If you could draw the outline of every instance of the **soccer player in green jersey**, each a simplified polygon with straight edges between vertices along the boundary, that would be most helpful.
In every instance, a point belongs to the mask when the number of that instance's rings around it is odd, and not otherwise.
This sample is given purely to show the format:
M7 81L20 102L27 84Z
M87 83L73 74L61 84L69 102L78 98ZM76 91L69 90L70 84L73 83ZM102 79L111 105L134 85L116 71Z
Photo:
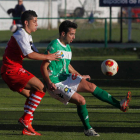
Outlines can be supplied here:
M82 75L75 70L70 63L70 62L72 55L71 49L69 44L75 39L75 35L77 27L77 24L67 20L63 22L62 22L59 27L59 38L55 40L52 41L48 46L46 50L45 54L59 52L60 55L61 53L61 58L57 61L43 61L41 67L41 72L45 81L45 84L47 88L48 93L54 98L60 101L65 104L72 103L76 104L77 108L77 112L84 126L84 134L87 136L99 136L91 126L89 122L88 111L87 111L85 98L81 95L80 96L79 92L89 92L99 99L110 104L123 111L125 113L128 109L129 104L131 96L131 92L128 92L125 98L121 101L116 100L115 98L110 95L110 94L96 86L95 84L90 82L85 79L90 79L90 75Z

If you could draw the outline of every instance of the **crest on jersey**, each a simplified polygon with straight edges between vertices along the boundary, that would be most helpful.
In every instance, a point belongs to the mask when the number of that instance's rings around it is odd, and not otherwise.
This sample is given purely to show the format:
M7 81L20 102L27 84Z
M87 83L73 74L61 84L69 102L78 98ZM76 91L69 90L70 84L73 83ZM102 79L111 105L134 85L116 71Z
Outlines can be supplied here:
M72 74L72 80L75 80L77 78L77 74Z
M66 88L63 90L67 93L71 92L71 89L66 87Z
M64 56L63 52L62 51L61 53L62 59Z

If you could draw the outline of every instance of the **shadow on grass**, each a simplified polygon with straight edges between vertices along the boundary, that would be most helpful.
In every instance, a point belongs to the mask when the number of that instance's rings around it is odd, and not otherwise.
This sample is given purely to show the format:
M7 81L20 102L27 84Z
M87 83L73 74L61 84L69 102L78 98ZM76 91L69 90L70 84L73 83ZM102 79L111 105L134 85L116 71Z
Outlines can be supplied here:
M48 125L33 125L34 128L38 131L47 131L62 132L83 132L83 127L79 126L64 126ZM104 133L112 133L110 132L119 133L138 133L140 132L139 128L140 130L140 127L94 127L94 128L97 132ZM24 128L20 125L16 124L0 124L0 130L12 130L14 133L14 130L21 130Z
M119 70L117 74L114 76L105 76L101 71L101 65L102 61L83 61L85 60L80 61L76 60L78 61L71 61L72 66L80 73L83 75L87 75L87 74L91 76L91 82L96 84L98 86L104 86L111 87L109 86L124 87L140 87L140 83L139 85L140 79L140 72L139 61L117 61L119 66ZM43 61L26 61L26 59L23 63L23 67L32 73L37 77L42 80L42 76L40 70L40 66L42 62ZM0 77L0 88L7 88L7 86L1 78L1 75ZM0 65L2 65L2 61L0 59Z

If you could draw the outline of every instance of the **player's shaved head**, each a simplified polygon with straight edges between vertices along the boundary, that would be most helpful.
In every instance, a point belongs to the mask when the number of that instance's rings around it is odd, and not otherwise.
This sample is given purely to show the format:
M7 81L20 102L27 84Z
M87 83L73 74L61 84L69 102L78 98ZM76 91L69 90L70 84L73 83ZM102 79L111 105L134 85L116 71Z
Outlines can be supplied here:
M37 17L37 15L35 11L31 10L28 10L24 12L21 16L21 21L24 28L24 21L27 20L28 21L33 19L33 17Z
M66 20L62 22L59 27L59 34L61 37L61 33L64 32L65 32L66 35L67 33L69 30L69 28L72 28L77 29L77 24L68 20Z

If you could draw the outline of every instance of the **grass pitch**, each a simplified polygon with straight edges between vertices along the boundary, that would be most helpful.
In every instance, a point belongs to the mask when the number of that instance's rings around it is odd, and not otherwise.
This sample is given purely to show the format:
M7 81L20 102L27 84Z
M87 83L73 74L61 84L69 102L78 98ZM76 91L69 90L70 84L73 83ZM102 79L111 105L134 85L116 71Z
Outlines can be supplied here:
M130 90L132 93L132 100L130 103L130 108L128 112L124 113L109 104L101 101L94 97L89 93L82 93L86 100L87 107L89 114L90 123L93 128L100 134L100 137L89 137L85 136L83 132L84 128L77 114L76 107L74 104L69 104L66 106L51 97L46 93L46 96L42 99L41 103L36 110L34 116L33 126L37 132L41 132L42 136L25 136L21 135L22 127L18 122L18 120L23 114L23 109L26 98L22 96L15 92L12 92L4 83L0 78L0 138L6 140L39 140L37 139L44 140L89 140L93 139L102 140L139 140L140 136L140 128L139 117L140 111L139 80L139 70L134 72L133 78L130 76L130 79L125 79L125 81L121 79L109 79L112 77L106 77L106 79L96 77L95 73L98 75L100 75L92 66L91 71L94 70L94 75L92 80L94 80L95 84L99 83L103 83L101 88L105 90L115 97L116 99L121 100L126 94ZM24 61L24 67L28 70L34 74L39 78L41 78L41 75L39 71L40 61ZM121 67L119 71L126 74L126 70ZM132 67L129 67L130 71L127 76L132 74ZM97 68L101 65L97 66L95 62L92 63ZM118 84L110 84L118 81ZM121 78L124 78L124 74L122 74ZM89 71L85 72L89 74ZM119 76L119 73L115 76ZM131 61L130 64L133 66ZM125 62L125 67L127 66ZM79 66L81 69L83 67ZM89 62L83 63L85 64ZM105 86L105 82L107 86ZM111 82L108 84L106 83Z
M31 139L38 140L36 139L47 140L89 140L93 139L104 140L130 140L134 139L135 140L139 140L140 134L139 124L139 119L140 109L139 111L140 101L139 92L140 88L120 87L101 87L105 90L112 94L116 99L120 100L124 97L128 90L131 90L132 94L132 99L130 103L130 107L129 111L125 113L106 103L101 101L94 97L89 93L82 93L86 100L87 107L89 114L90 123L93 127L100 135L100 137L88 137L84 135L83 131L83 127L81 122L77 114L76 107L74 104L63 105L63 104L56 100L51 97L46 93L45 97L42 99L41 103L36 110L34 116L33 127L39 132L43 134L42 136L21 136L22 126L16 121L22 116L23 112L23 108L25 100L25 97L23 97L17 93L11 91L7 88L0 88L1 92L0 93L1 98L0 99L0 138L5 140L28 139L33 140Z
M36 110L34 116L33 126L36 130L42 134L42 136L21 136L22 126L16 121L22 116L24 104L26 99L17 93L12 92L4 83L0 78L0 138L4 140L44 140L89 140L93 139L102 140L140 140L140 124L139 120L140 110L139 81L139 73L138 74L138 79L130 79L120 80L118 86L114 87L108 85L107 87L100 87L107 91L117 99L120 100L124 97L129 89L132 93L132 100L130 104L130 108L128 112L124 113L112 106L99 100L91 95L90 93L82 93L86 100L87 107L89 114L90 123L93 127L100 135L100 137L86 137L83 132L83 126L77 114L76 106L72 104L64 105L58 101L52 98L48 94L42 99L41 103ZM72 48L73 52L73 60L97 60L101 61L105 59L111 58L118 61L122 60L127 61L139 61L140 57L140 49L134 50L132 48L128 49L108 48L82 49L76 49ZM83 30L81 27L81 31L78 30L76 34L76 41L79 40L85 41L89 40L100 41L104 40L104 29ZM58 30L37 30L37 32L33 34L33 38L34 42L42 42L49 41L58 37ZM0 31L0 42L7 42L12 34L10 31ZM40 78L39 71L39 64L35 67L31 67L31 63L34 61L31 61L30 65L26 62L26 67L31 69L31 72L34 72L36 76ZM132 32L132 40L139 43L139 35L140 33L138 29L134 29ZM112 39L114 41L119 41L120 36L119 28L113 30ZM123 43L127 41L127 30L126 27L123 31ZM4 52L3 47L0 51L0 60ZM105 82L105 80L96 78L96 82ZM113 82L118 80L112 80L108 77L107 81ZM128 84L128 81L130 86L125 87L120 85ZM133 85L132 87L131 83L134 80L136 80ZM139 65L136 65L135 68L137 70ZM44 53L44 49L42 49L41 53ZM132 66L128 68L132 71ZM120 68L119 72L122 72L122 68ZM1 60L0 62L0 66L2 64ZM127 70L125 68L125 75ZM137 74L136 71L133 75ZM85 36L81 36L82 33ZM139 86L134 86L136 84ZM93 67L90 69L93 70ZM132 72L129 74L133 74Z
M48 94L42 99L41 103L36 110L34 116L33 126L37 132L41 132L42 136L21 136L22 126L16 121L22 116L24 104L26 99L17 93L11 91L4 83L2 79L0 79L0 138L6 140L39 140L37 139L44 140L89 140L93 139L102 140L140 140L140 127L139 118L140 110L139 81L139 70L138 65L140 57L140 50L134 51L130 49L110 49L104 48L96 49L73 49L72 47L73 51L73 60L96 60L101 61L105 59L110 58L114 59L118 61L122 60L126 61L130 60L130 66L128 63L124 63L124 68L122 64L119 71L117 75L119 78L119 74L122 73L122 79L111 79L108 77L105 79L97 77L95 76L99 74L100 70L94 68L100 68L100 62L97 67L95 61L87 71L81 68L82 69L88 74L90 69L94 75L93 77L94 82L103 83L104 87L100 87L107 91L117 99L120 100L124 97L129 89L132 93L132 100L130 104L130 109L128 112L124 113L112 106L108 104L101 101L94 97L89 93L82 93L86 100L87 107L89 114L90 123L93 127L100 135L100 137L86 137L83 132L83 126L77 114L76 106L72 104L64 105L58 101L52 98ZM39 78L41 78L39 69L41 62L35 61L24 61L24 67L28 70L34 74ZM1 49L0 53L0 57L3 55L4 49ZM128 75L126 80L125 75ZM138 62L133 64L134 61ZM2 63L0 60L0 66ZM113 84L117 82L117 85ZM105 82L107 86L105 88ZM44 53L44 50L41 51Z

